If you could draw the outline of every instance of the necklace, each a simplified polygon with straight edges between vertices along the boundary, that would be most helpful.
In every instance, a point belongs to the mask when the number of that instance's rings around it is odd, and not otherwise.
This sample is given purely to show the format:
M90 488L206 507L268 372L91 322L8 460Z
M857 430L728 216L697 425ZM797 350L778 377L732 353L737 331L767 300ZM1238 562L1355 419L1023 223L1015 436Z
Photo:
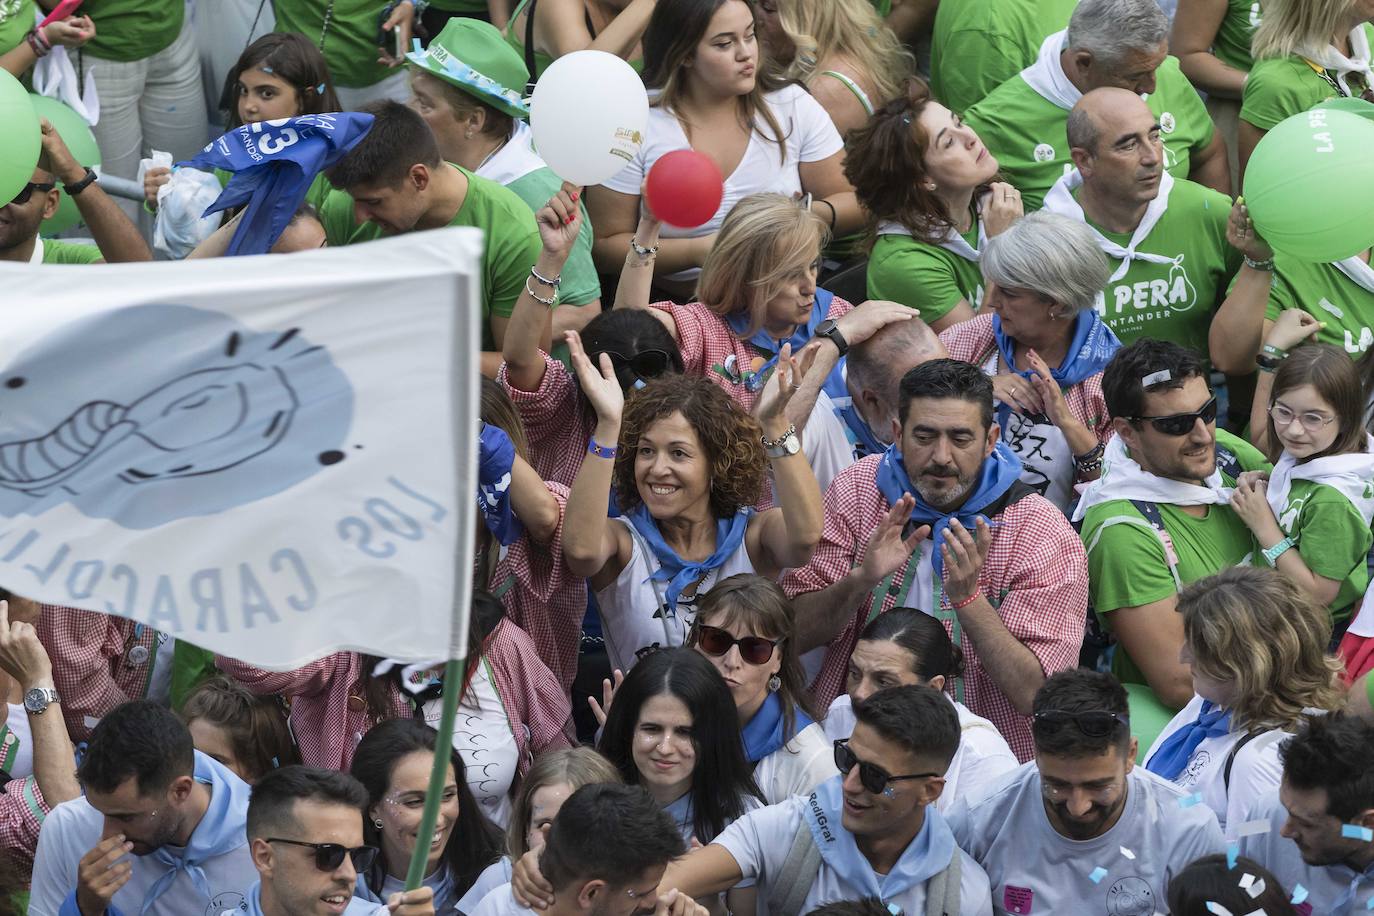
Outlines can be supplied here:
M499 143L496 147L492 149L473 171L478 174L484 166L499 152L500 152L509 141L509 136Z
M334 0L328 0L325 9L319 43L319 50L323 53L327 34L331 24L334 5Z

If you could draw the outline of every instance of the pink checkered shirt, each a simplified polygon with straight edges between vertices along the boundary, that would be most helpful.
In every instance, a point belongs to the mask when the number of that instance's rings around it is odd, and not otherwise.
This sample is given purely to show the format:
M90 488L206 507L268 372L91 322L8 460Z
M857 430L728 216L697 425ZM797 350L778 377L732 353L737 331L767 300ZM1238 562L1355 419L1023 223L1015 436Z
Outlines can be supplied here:
M363 673L361 654L338 652L291 672L270 672L224 656L216 656L216 665L258 695L282 694L291 700L290 719L301 753L305 765L348 771L356 744L375 721L368 716L361 696L354 689ZM518 772L523 776L534 756L553 749L570 746L571 708L568 694L544 663L531 639L513 623L503 619L488 639L484 652L496 688L511 724L519 761ZM392 687L389 717L412 717L412 707L399 688Z
M1032 494L1020 499L993 519L992 542L980 576L980 588L1012 635L1033 652L1047 675L1076 665L1084 631L1088 589L1087 561L1081 542L1061 512L1044 498ZM862 562L869 536L891 507L875 484L875 474L882 456L866 456L835 478L825 497L825 523L820 544L807 565L791 572L782 584L789 596L817 591L836 583ZM956 697L974 712L994 723L1023 763L1033 755L1029 718L1021 715L994 682L941 589L940 608L935 614L965 653L965 676L954 688ZM907 564L858 603L850 620L828 645L822 668L811 688L819 708L825 708L844 689L848 660L861 630L873 617L894 607L906 594L919 562L919 550Z
M0 856L7 856L23 879L23 885L27 887L33 863L39 832L43 822L50 809L42 794L36 778L30 776L9 781L0 795Z
M123 617L59 606L43 605L38 628L39 636L52 661L54 680L70 735L74 743L88 740L91 729L86 720L98 721L120 703L145 697L153 663L152 653L158 634L155 630ZM149 653L142 664L133 663L128 653L136 646L143 646Z
M502 362L497 379L513 402L520 416L529 445L529 462L541 478L570 488L580 468L596 425L595 413L583 398L572 375L562 363L541 352L545 362L545 374L537 391L527 392L510 385L506 364Z

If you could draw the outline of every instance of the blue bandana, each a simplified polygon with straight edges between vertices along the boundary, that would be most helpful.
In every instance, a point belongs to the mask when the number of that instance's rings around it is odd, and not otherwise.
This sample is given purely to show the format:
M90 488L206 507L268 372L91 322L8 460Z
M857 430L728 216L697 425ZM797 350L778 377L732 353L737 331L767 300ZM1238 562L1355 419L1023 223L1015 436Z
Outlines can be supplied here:
M507 433L498 426L482 423L479 446L478 503L486 526L503 547L512 543L523 533L523 527L513 511L511 495L512 469L516 456L514 444Z
M1073 336L1068 353L1059 367L1051 369L1051 378L1063 388L1071 387L1104 370L1122 344L1112 331L1100 318L1094 309L1084 309L1076 316ZM1004 361L1013 373L1029 380L1034 373L1030 370L1015 370L1014 339L1004 333L999 315L993 315L992 324L995 341ZM998 411L999 424L1005 431L1011 411L1010 405L1000 405Z
M977 518L989 519L979 513L1002 498L1019 478L1022 468L1020 459L1005 442L999 440L990 456L983 462L976 485L959 508L951 513L943 513L927 505L909 478L897 443L887 447L877 469L875 483L890 505L894 505L905 494L909 493L916 502L910 518L917 525L931 524L933 544L932 565L935 576L943 578L942 542L952 519L958 519L972 535Z
M1204 701L1197 717L1169 736L1146 763L1147 770L1171 781L1176 779L1184 770L1199 745L1207 738L1225 736L1230 730L1231 712L1208 701Z
M804 325L799 325L790 338L782 340L773 338L762 328L747 338L743 338L750 322L749 313L742 311L726 315L724 319L735 335L765 352L774 355L758 371L746 379L746 388L752 392L762 388L776 364L782 345L790 343L794 355L814 337L816 328L827 318L834 297L834 293L818 288L815 294L812 314ZM833 398L847 396L844 379L844 360L840 359L836 364L823 385L823 390Z
M660 565L651 578L657 582L667 582L666 605L670 611L676 608L677 598L685 587L697 581L708 572L721 566L738 550L745 536L752 510L742 509L729 518L717 520L716 552L700 563L685 562L664 540L655 521L642 503L625 516L648 545Z
M794 730L789 734L785 734L782 700L777 693L770 692L759 709L741 731L747 758L750 763L757 763L780 749L799 732L814 723L799 706L794 711Z
M244 125L219 137L194 158L176 165L208 170L219 168L235 173L222 193L202 216L246 204L241 223L229 245L227 255L265 254L280 236L303 201L316 175L334 164L359 143L371 127L374 116L360 113L331 113Z
M839 408L838 412L856 446L856 457L862 457L875 454L881 454L889 447L878 439L867 422L861 415L851 400L849 404Z

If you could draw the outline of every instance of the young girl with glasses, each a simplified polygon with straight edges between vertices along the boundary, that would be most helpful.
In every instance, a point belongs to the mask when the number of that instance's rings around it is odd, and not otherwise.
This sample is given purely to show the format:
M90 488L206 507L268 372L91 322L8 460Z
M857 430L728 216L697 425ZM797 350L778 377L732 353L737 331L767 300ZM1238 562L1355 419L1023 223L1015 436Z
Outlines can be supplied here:
M754 777L769 804L776 804L794 795L805 795L835 773L830 743L812 714L797 649L792 605L776 582L751 574L738 574L725 579L703 597L695 625L689 635L689 644L706 657L723 677L736 705L747 759L754 766Z
M1358 367L1342 349L1328 344L1299 344L1320 329L1319 322L1301 310L1283 311L1267 337L1250 425L1255 444L1277 460L1272 473L1252 472L1241 475L1231 505L1253 534L1264 561L1293 580L1308 596L1327 607L1338 633L1343 633L1368 585L1367 559L1374 537L1371 532L1374 509L1374 440L1364 429L1364 404Z

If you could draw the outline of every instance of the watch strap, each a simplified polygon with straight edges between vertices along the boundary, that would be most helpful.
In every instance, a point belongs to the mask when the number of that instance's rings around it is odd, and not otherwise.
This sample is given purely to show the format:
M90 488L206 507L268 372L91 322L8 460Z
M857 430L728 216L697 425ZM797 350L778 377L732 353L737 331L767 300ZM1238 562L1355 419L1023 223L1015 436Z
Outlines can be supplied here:
M98 176L92 168L86 166L86 174L81 180L73 184L64 184L63 189L66 193L72 196L77 196L91 184L96 181Z
M834 319L826 319L817 329L817 335L825 337L835 344L841 357L845 356L849 348L849 344Z

